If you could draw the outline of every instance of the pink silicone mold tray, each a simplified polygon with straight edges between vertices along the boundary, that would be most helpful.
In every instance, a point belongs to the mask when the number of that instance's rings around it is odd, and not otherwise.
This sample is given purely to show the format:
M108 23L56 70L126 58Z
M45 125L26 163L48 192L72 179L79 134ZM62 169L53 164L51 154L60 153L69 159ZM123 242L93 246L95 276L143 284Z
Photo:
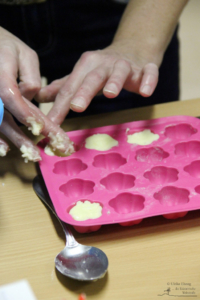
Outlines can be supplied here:
M63 221L72 225L79 231L84 232L98 229L102 224L119 223L123 225L129 225L140 222L144 218L157 215L163 215L168 218L174 218L184 216L188 211L200 209L200 119L184 116L177 116L145 121L141 121L84 130L80 130L67 133L75 144L77 151L68 157L47 156L43 150L47 141L43 140L39 143L42 159L40 166L48 191L58 215ZM69 213L70 209L79 201L98 202L102 207L102 216L96 219L91 219L84 221L75 221ZM118 141L118 145L107 151L90 150L85 148L85 138L98 133L105 133ZM159 139L146 146L127 143L127 135L142 131L148 128L153 133L159 135Z

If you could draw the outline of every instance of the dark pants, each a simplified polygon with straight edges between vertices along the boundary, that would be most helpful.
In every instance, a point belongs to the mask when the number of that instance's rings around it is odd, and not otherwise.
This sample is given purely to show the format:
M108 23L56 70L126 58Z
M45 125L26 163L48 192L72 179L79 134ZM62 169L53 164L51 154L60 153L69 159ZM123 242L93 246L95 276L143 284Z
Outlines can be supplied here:
M125 5L112 2L111 0L49 0L44 3L22 6L14 6L0 5L0 25L21 39L38 53L40 61L41 75L47 77L49 82L62 77L70 73L74 65L82 53L89 50L93 50L102 49L111 43L116 30L125 7ZM123 90L117 98L113 99L108 99L103 96L96 96L84 114L92 114L144 106L152 104L174 101L179 99L179 58L178 51L179 45L176 31L165 54L163 62L160 68L159 83L153 95L148 98L144 98L136 94ZM70 111L70 116L79 115Z

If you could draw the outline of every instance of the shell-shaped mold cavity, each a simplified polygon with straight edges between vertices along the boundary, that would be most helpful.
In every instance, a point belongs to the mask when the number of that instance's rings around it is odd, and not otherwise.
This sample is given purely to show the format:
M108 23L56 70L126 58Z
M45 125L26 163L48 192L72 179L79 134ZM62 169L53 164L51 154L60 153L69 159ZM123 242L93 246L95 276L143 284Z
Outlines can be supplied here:
M140 162L159 162L168 157L169 155L169 153L165 152L162 148L158 147L152 147L150 148L146 148L140 149L136 151L136 155L135 159Z
M200 194L200 185L199 185L195 187L195 192L199 194Z
M113 173L111 174L110 174L106 177L101 180L100 183L105 186L106 189L112 191L117 191L119 190L132 188L134 185L135 178L134 176L120 173Z
M68 160L62 161L55 163L55 165L53 171L56 174L63 174L67 176L73 176L77 175L82 171L86 170L87 169L87 165L83 163L80 159L72 159Z
M113 199L109 201L109 205L119 214L123 214L134 213L138 212L144 209L144 203L145 199L143 196L129 193L123 193L121 194L120 194L116 197Z
M171 186L169 186L162 188L160 191L154 194L154 198L159 201L161 205L166 206L176 206L185 204L189 202L189 191L185 189L175 187Z
M189 138L189 137L197 132L197 129L193 128L190 124L186 124L184 123L182 124L175 125L173 126L169 126L165 129L165 133L164 133L166 137L173 139L185 139Z
M175 154L180 156L195 157L200 156L200 142L198 141L188 141L190 142L186 142L180 143L175 145Z
M83 197L93 193L95 184L91 181L87 181L80 179L74 179L70 180L66 183L60 186L59 190L65 194L65 196L70 197Z
M153 167L151 170L144 173L144 177L148 179L149 179L150 182L156 184L163 184L170 183L174 182L178 180L178 172L177 170L173 168L169 168L161 166L156 166L158 167Z
M118 169L121 166L127 163L126 159L121 156L120 154L116 153L110 153L108 154L101 154L94 157L94 159L93 166L97 168L101 168L106 169L111 171L114 170Z
M190 176L197 178L200 178L200 160L196 161L193 161L189 166L188 164L185 168L184 166L184 171L185 171L190 174Z

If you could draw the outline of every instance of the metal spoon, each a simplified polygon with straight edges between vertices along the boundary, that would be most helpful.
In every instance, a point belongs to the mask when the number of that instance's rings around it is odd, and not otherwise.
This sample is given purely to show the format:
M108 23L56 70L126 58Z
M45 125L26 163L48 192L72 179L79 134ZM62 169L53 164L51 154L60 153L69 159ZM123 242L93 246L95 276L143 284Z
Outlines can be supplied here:
M81 281L91 281L96 280L103 277L107 271L108 265L108 259L105 253L101 250L95 247L82 245L77 242L74 238L66 223L62 222L57 215L47 190L44 182L42 176L39 175L34 178L33 183L33 188L38 197L47 205L59 221L62 227L66 237L66 245L64 249L57 255L55 259L55 263L56 269L64 275Z

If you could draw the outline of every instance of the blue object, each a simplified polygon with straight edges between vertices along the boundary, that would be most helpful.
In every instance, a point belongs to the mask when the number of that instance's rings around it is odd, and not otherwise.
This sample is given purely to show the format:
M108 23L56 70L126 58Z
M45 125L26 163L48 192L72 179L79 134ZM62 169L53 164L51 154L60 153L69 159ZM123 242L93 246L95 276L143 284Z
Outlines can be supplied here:
M0 99L0 126L1 124L3 119L4 113L4 105L1 98Z

